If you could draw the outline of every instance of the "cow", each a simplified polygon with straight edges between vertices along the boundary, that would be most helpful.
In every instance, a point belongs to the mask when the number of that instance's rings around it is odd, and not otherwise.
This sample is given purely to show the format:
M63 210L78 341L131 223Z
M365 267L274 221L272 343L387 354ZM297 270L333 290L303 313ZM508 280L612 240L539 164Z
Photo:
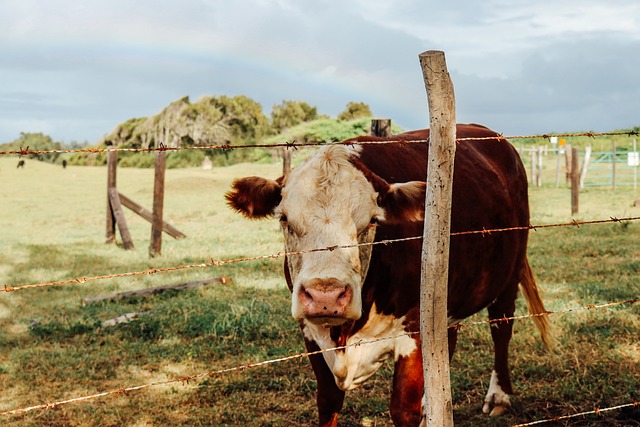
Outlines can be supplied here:
M386 241L422 236L423 231L429 132L425 129L392 136L393 143L371 144L383 139L372 137L358 137L341 143L324 146L285 176L274 180L258 177L237 178L226 196L228 204L236 211L251 219L278 216L285 242L284 276L292 295L291 314L299 323L308 352L343 346L347 348L310 355L310 361L317 380L317 403L320 426L336 426L346 391L355 389L374 374L387 358L393 358L395 366L390 404L391 419L398 426L417 426L425 423L421 344L419 335L421 239L408 239L390 244ZM526 255L529 220L527 177L519 156L511 144L494 131L477 124L458 124L454 167L450 253L448 287L448 342L450 356L454 353L459 322L486 307L490 319L513 317L519 285L545 344L552 344L550 324ZM490 323L494 347L494 365L482 410L492 416L499 415L509 408L512 391L508 362L508 347L512 332L512 320ZM519 230L487 233L458 233L519 226ZM396 337L368 344L352 345L385 337ZM325 251L312 251L318 248L333 248Z
M20 159L17 164L17 168L24 168L25 162L24 160Z

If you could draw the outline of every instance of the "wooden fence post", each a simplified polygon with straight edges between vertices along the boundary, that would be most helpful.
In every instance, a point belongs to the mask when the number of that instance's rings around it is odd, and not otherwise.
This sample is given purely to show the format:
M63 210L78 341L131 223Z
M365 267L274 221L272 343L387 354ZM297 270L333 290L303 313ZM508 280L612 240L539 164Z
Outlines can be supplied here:
M537 165L536 186L541 188L542 184L542 180L543 158L543 153L544 147L542 146L538 146L538 154Z
M426 426L453 426L453 414L451 392L448 343L447 302L453 169L456 144L456 132L455 101L453 87L446 65L444 51L426 51L419 56L427 93L430 119L430 134L423 242L420 299L421 307L420 324L424 382L425 386L425 408Z
M110 151L107 152L107 168L108 172L107 183L107 203L106 226L106 243L111 244L115 243L116 239L115 229L116 225L116 220L110 199L109 192L111 188L116 188L117 167L118 155L117 151Z
M154 187L153 210L153 218L151 234L151 241L149 249L149 256L153 257L161 254L163 223L164 182L165 181L166 155L165 151L157 151L156 154Z
M587 146L586 148L585 146L585 154L582 165L580 171L580 179L579 177L580 188L584 188L585 186L585 181L589 165L592 148L591 146Z
M372 119L371 126L371 135L379 137L387 137L391 136L391 119Z
M570 145L566 145L565 152L566 177L566 183L570 185L571 181L572 172L571 167L572 169L572 146Z
M577 148L573 147L571 155L571 207L572 215L579 214L579 189L580 173L578 164L579 162L579 156Z

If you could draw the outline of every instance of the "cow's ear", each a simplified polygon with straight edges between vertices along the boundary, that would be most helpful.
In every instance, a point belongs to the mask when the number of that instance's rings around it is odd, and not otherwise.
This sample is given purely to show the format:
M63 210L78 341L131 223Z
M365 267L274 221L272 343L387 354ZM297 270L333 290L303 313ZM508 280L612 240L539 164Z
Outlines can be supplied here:
M238 179L233 182L231 191L227 192L225 197L230 207L249 218L256 219L263 218L272 215L275 209L279 204L281 200L281 179L276 181L254 176Z
M387 191L381 198L380 203L385 212L385 218L384 222L395 224L406 222L416 222L423 221L424 217L425 198L426 190L426 183L422 181L409 181L411 182L390 184Z

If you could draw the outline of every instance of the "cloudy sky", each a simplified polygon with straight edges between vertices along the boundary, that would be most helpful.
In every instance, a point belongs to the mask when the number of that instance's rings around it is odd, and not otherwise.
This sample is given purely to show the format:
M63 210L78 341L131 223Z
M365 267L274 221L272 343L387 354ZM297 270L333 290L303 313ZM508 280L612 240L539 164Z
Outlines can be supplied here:
M154 115L172 101L187 95L193 100L205 95L246 95L261 103L266 114L282 100L303 100L318 107L320 113L336 116L350 100L367 102L376 116L389 118L407 130L428 126L427 98L417 55L425 50L444 50L455 89L458 121L483 123L507 135L586 130L604 131L640 125L640 0L566 0L551 2L524 0L457 0L453 1L397 0L0 0L0 143L15 140L21 132L42 132L61 142L86 141L93 143L128 118Z

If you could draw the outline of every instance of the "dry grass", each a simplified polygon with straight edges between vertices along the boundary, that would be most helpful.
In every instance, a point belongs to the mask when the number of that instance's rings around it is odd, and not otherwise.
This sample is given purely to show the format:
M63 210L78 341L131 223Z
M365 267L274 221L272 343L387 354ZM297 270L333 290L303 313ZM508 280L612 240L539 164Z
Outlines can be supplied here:
M226 266L0 294L0 411L259 361L304 351L298 330L289 313L289 297L280 273L281 259ZM249 175L278 176L280 165L239 165L207 171L196 169L168 169L165 211L168 221L187 234L187 239L176 241L165 235L162 257L149 260L147 250L151 226L128 211L126 215L137 248L132 252L104 243L106 192L105 168L60 167L29 160L24 170L16 170L14 158L0 158L0 285L14 285L87 276L275 253L282 250L277 221L249 222L227 210L221 197L234 177ZM513 409L504 417L490 420L480 412L488 383L492 356L488 327L471 327L461 330L458 350L452 365L456 426L503 426L640 400L640 367L639 362L640 308L638 304L607 310L585 311L553 317L561 345L552 355L543 348L530 321L517 322L511 348L514 385ZM308 362L302 359L184 384L178 383L2 419L6 426L102 426L219 425L292 426L316 424L315 383ZM639 297L640 222L541 230L531 234L530 257L542 288L547 309L554 310ZM391 425L387 409L392 368L388 364L370 382L347 396L341 426ZM80 305L82 297L222 275L234 278L233 287L216 286L141 299ZM640 209L630 205L639 196L624 188L613 194L606 190L589 190L581 194L581 213L576 219L640 216ZM531 190L532 224L570 221L569 190L546 187ZM119 169L118 189L143 205L151 206L153 174L152 170ZM640 426L637 408L577 419L559 425L602 426ZM121 314L140 310L153 310L133 323L102 329L99 322ZM521 300L517 312L526 312ZM480 313L471 320L485 319Z

